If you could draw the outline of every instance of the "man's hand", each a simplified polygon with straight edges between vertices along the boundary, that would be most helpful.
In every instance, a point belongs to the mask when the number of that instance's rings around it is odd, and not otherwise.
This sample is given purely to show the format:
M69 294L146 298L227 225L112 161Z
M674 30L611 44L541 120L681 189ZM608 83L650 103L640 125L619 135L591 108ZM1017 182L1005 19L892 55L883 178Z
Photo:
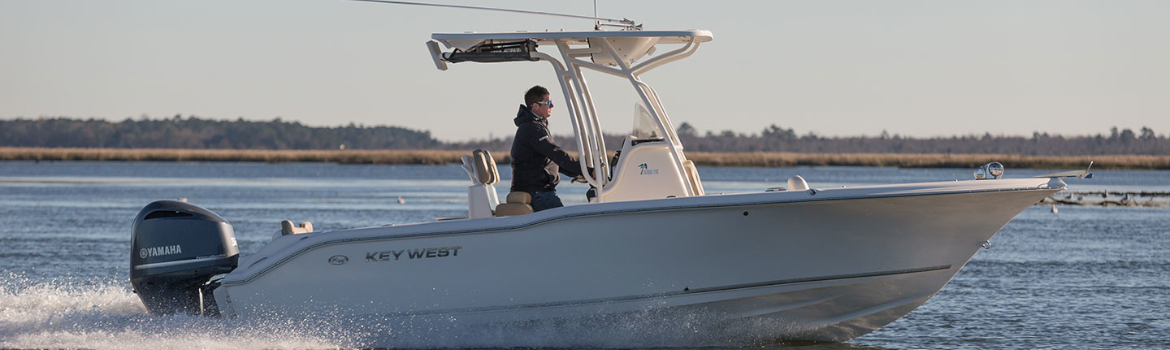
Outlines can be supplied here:
M574 177L571 182L574 183L587 183L589 182L585 180L584 175L579 175L575 177ZM588 174L592 175L595 168L591 167L587 167L586 172L586 174Z

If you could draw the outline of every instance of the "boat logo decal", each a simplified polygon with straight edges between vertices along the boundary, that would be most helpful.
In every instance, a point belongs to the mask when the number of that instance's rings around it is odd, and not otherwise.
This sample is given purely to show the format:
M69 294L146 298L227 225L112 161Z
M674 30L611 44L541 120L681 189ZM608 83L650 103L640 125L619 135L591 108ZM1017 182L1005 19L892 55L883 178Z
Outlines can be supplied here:
M451 246L447 247L423 248L408 249L367 252L365 262L395 261L405 258L408 260L417 259L454 257L458 256L459 251L464 247L461 246Z
M659 173L659 169L649 169L648 165L647 163L643 163L637 166L641 169L640 171L640 175L658 175Z
M182 253L180 245L172 245L168 246L152 247L144 248L140 249L139 254L140 258L146 258L162 256L167 255L180 254Z
M347 256L341 255L336 255L329 258L328 262L333 265L342 265L346 264L349 260Z

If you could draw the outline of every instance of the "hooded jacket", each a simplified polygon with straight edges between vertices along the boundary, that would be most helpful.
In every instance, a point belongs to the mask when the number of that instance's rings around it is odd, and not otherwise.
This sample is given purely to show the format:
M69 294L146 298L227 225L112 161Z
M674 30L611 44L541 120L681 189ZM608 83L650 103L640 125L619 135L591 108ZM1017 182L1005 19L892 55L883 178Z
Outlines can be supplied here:
M560 181L559 172L571 177L581 176L581 168L579 162L568 154L555 144L549 131L547 119L538 116L533 113L525 106L521 105L514 122L517 128L511 150L512 183L511 191L533 192L538 191L553 191Z

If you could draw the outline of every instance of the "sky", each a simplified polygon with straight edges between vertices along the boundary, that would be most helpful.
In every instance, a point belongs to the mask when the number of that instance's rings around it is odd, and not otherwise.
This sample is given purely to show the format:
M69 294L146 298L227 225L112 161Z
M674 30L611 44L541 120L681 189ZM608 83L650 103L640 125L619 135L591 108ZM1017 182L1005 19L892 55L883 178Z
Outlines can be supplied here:
M1035 131L1067 135L1108 134L1110 128L1151 128L1161 136L1170 128L1170 1L903 1L637 1L598 0L599 17L633 19L649 30L708 29L715 35L692 56L647 73L641 77L658 91L675 126L687 122L700 131L755 133L771 125L829 136L896 134L919 137L983 134L1030 136ZM564 101L548 63L454 64L445 72L435 69L424 44L433 32L591 30L591 21L541 16L335 0L108 0L102 1L0 0L0 119L58 117L109 119L167 118L178 114L210 119L286 120L314 126L389 125L428 131L439 140L454 141L508 136L514 133L513 117L526 89L537 84L551 88L555 103ZM630 131L636 96L626 80L586 72L605 131L620 134ZM447 3L585 15L593 15L593 1L478 0ZM554 134L573 133L561 102L550 123Z

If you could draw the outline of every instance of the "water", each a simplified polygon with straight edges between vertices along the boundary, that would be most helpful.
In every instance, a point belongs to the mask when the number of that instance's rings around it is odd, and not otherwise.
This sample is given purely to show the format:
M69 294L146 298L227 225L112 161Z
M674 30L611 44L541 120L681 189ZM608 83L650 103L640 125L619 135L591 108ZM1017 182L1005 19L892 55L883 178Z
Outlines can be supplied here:
M128 283L129 224L140 208L153 200L182 198L215 211L234 225L242 254L254 252L279 229L279 220L312 221L317 231L421 221L466 214L466 175L456 166L339 165L335 164L0 162L0 348L177 349L268 349L492 347L622 348L627 347L696 347L709 345L707 339L682 336L687 315L665 322L643 319L586 327L568 324L529 325L520 329L464 329L438 323L403 329L314 320L276 320L265 322L148 315ZM798 347L803 349L1038 348L1170 348L1170 209L1061 206L1058 215L1039 205L1024 211L992 240L993 248L980 252L937 296L901 320L846 344L776 344L768 347ZM742 192L782 186L789 176L800 174L815 188L970 178L972 170L827 167L795 168L700 168L707 193ZM1097 171L1094 180L1067 180L1077 190L1170 191L1170 171ZM585 186L562 184L562 197L569 206L583 204ZM1044 172L1008 170L1008 177L1037 175ZM509 168L500 168L504 184L510 180Z

